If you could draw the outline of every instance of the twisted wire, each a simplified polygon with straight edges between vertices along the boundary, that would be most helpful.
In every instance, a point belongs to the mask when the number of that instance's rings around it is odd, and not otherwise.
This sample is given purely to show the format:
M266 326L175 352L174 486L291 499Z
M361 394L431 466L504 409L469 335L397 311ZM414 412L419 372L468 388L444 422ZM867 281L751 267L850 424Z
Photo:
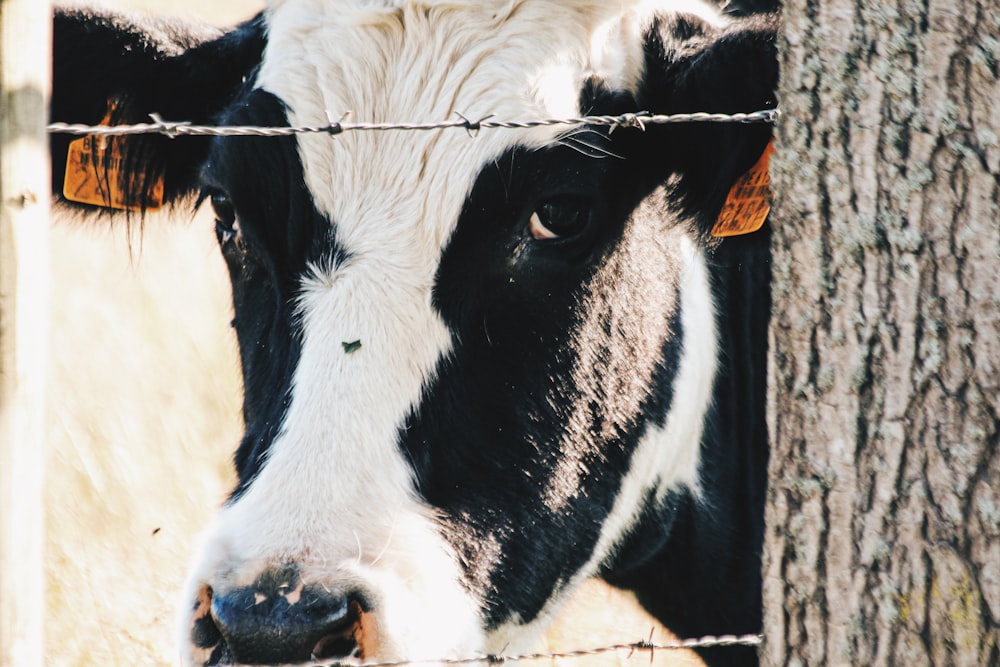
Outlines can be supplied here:
M226 126L197 125L187 122L166 121L156 114L151 114L152 122L117 126L55 123L48 124L47 131L53 134L86 135L109 137L155 134L171 137L188 136L235 136L284 137L302 134L338 134L355 131L425 131L455 128L462 128L473 134L484 129L525 129L563 125L589 125L615 127L632 127L644 130L649 125L698 122L723 123L775 123L780 116L780 109L770 109L747 113L725 114L700 112L664 115L643 112L614 115L602 115L515 121L501 121L489 116L473 121L457 113L459 119L427 123L348 123L345 115L341 120L323 125L307 125L288 127Z
M736 646L759 647L763 641L763 636L758 634L710 636L687 639L665 644L657 644L647 641L640 641L587 649L548 653L535 653L511 656L501 655L486 655L463 658L432 660L377 662L315 662L311 667L417 667L423 665L445 666L450 667L476 665L500 665L511 663L565 659L569 660L627 651L631 654L642 651L648 651L651 657L658 651L669 651L687 649Z

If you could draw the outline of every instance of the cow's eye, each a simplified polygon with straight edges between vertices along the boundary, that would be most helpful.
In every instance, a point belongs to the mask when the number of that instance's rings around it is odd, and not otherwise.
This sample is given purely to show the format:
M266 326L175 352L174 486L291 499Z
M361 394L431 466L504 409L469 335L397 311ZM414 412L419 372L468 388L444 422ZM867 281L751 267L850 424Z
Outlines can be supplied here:
M228 196L221 193L214 193L210 196L210 200L216 219L216 230L220 243L224 245L229 242L237 238L239 234L239 224L237 220L235 210Z
M578 236L589 229L591 221L591 208L588 202L567 198L562 198L543 203L535 209L530 218L530 232L536 240L563 239Z

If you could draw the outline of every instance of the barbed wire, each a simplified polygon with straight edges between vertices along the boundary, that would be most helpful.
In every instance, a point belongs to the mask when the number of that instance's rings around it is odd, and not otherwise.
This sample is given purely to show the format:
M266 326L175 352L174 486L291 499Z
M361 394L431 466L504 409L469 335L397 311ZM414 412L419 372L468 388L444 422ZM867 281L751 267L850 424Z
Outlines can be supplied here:
M582 649L562 652L536 653L509 656L505 655L484 655L475 657L451 659L407 661L373 662L332 662L316 661L310 667L417 667L423 665L442 665L450 667L473 665L500 665L509 663L528 662L547 660L569 660L627 651L631 654L638 652L649 651L651 659L657 651L671 651L687 649L728 647L733 646L759 647L763 641L763 635L758 634L738 635L707 636L695 639L686 639L671 643L659 644L644 640L632 643L625 643L589 649Z
M347 123L350 112L337 121L332 120L324 125L308 125L288 127L246 126L215 126L163 120L158 114L150 114L152 122L127 125L90 125L55 122L48 125L47 130L52 134L89 135L108 137L155 134L171 137L188 136L240 136L283 137L301 134L327 134L334 135L354 131L423 131L454 128L462 128L473 134L483 129L528 129L540 127L564 125L590 125L614 127L632 127L644 130L647 125L699 122L722 123L776 123L780 115L780 109L770 109L746 113L724 114L700 112L664 115L644 112L517 121L494 120L492 115L474 121L456 112L460 119L427 123Z

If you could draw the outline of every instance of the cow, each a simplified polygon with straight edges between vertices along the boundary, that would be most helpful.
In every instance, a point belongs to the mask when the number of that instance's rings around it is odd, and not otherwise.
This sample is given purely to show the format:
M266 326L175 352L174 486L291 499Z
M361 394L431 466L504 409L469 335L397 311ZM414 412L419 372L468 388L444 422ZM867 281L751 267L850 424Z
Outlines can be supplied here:
M682 636L754 633L761 629L761 551L768 451L764 408L770 268L767 230L719 240L711 232L733 185L765 155L773 130L766 124L577 124L482 129L479 119L524 120L633 113L742 112L775 108L777 18L770 15L740 17L688 0L271 0L263 13L228 31L77 7L56 10L52 120L118 124L160 119L231 126L328 125L329 132L277 136L52 138L53 187L63 205L96 215L103 201L81 196L80 168L93 167L105 202L133 220L154 207L208 202L232 284L233 322L243 373L245 434L234 455L238 483L197 547L181 604L183 653L188 664L282 664L313 660L432 661L528 650L579 583L595 576L634 594L651 614ZM364 122L430 122L469 118L465 128L338 132L346 112ZM708 665L756 665L752 646L702 649Z

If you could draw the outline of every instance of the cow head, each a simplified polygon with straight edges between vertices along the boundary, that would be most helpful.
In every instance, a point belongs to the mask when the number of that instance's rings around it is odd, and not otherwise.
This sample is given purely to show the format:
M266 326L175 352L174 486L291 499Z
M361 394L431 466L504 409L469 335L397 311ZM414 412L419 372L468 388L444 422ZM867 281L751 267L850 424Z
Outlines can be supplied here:
M231 661L270 664L355 655L379 659L434 659L525 648L580 579L647 557L623 546L645 521L665 535L675 494L711 494L701 483L701 436L717 368L716 322L704 250L708 230L734 180L760 156L770 132L762 126L686 125L612 129L603 127L363 132L278 138L154 139L133 141L131 162L166 176L168 199L199 189L214 208L219 246L229 268L244 381L246 433L235 455L239 484L208 530L191 569L183 613L185 653L196 664ZM144 43L121 59L106 92L123 120L154 111L182 120L217 119L228 125L323 124L349 110L354 121L430 121L465 117L519 120L622 112L747 111L774 104L773 28L762 21L736 23L695 2L273 0L264 15L230 34L169 48ZM94 39L94 17L70 14L63 38ZM106 28L121 44L149 30L121 23ZM99 120L105 100L94 99L85 119ZM58 68L55 115L83 98L60 101Z

